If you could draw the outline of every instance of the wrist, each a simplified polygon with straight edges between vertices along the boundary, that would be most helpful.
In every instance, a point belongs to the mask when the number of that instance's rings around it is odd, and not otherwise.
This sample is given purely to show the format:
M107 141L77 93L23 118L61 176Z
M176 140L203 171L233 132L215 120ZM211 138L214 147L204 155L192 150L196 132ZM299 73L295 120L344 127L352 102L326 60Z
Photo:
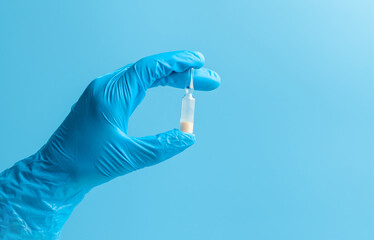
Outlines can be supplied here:
M75 207L84 197L85 191L75 183L70 175L66 173L58 171L49 159L44 159L39 152L18 162L13 166L0 174L0 202L6 206L7 212L11 215L4 218L9 220L10 227L5 231L18 231L28 235L34 236L40 234L51 239L57 238L63 225ZM49 226L49 229L45 229L43 233L39 233L42 226Z

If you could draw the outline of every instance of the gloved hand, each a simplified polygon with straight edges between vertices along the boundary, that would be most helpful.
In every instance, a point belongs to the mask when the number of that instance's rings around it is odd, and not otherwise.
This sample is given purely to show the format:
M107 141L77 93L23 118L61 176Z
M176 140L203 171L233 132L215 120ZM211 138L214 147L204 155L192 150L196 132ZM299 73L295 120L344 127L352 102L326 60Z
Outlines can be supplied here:
M152 87L170 85L168 86L183 88L188 80L188 70L194 67L194 85L197 90L212 90L219 86L220 80L219 76L213 71L203 68L204 58L201 53L189 51L177 51L150 56L96 79L90 83L76 104L72 107L71 112L45 145L35 154L17 163L0 174L0 239L58 239L63 225L75 207L89 190L116 177L163 161L183 151L195 142L194 135L184 133L175 129L158 135L138 138L127 135L128 119L135 109L145 96L146 90Z

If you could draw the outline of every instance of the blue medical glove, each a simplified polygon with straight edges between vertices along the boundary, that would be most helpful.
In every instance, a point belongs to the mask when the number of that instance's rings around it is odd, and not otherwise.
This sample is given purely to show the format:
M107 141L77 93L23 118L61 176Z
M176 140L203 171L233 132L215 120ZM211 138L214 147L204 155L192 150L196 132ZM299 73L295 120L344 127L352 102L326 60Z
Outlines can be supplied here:
M188 70L194 67L194 83L196 90L212 90L219 86L220 80L219 76L213 71L203 68L204 58L201 53L189 51L177 51L150 56L96 79L90 83L76 104L72 107L71 112L45 145L35 154L17 163L0 174L0 239L57 239L65 222L75 207L90 189L114 178L151 165L159 163L183 151L195 142L195 137L175 129L158 135L138 138L129 136L126 132L129 118L135 109L145 96L147 88L169 85L175 87L183 88L188 80Z

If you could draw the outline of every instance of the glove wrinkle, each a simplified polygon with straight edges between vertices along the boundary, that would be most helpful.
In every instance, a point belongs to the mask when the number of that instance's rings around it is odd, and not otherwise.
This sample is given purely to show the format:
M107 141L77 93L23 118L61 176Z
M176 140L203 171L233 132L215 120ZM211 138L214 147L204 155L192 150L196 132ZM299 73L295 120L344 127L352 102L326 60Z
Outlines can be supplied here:
M188 69L194 68L196 90L211 90L219 86L219 76L211 70L202 68L205 60L201 53L193 51L176 51L150 56L93 80L87 87L76 103L71 107L71 111L45 145L35 154L18 162L10 168L0 173L0 239L10 239L37 240L46 239L51 240L58 239L62 228L64 224L74 209L91 189L115 178L132 172L142 168L151 166L166 160L183 151L195 143L195 136L184 133L176 129L152 136L142 137L131 137L127 135L128 120L133 112L143 99L148 88L160 85L184 88Z

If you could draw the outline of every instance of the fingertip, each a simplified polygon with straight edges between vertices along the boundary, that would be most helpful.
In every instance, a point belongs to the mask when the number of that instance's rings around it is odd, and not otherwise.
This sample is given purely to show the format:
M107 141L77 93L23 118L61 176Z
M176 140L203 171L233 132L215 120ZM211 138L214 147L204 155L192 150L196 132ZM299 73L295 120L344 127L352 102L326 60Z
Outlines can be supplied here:
M172 130L175 134L176 135L178 140L182 145L189 146L193 145L196 141L196 139L195 134L191 133L187 133L183 132L176 128Z
M196 63L198 64L194 67L196 68L197 68L197 69L202 67L205 63L205 58L203 54L201 52L197 51L190 51L200 60Z
M214 71L210 71L212 77L211 78L211 79L215 80L211 82L211 89L209 90L214 90L218 88L220 86L221 82L221 78L218 73Z
M220 86L221 80L221 79L218 73L212 70L206 68L202 68L195 71L194 80L194 86L195 90L204 91L210 91L214 90Z
M174 129L159 135L159 141L162 145L161 149L163 149L163 159L167 159L173 156L182 152L194 144L196 140L194 134L191 134L185 133L177 129Z

